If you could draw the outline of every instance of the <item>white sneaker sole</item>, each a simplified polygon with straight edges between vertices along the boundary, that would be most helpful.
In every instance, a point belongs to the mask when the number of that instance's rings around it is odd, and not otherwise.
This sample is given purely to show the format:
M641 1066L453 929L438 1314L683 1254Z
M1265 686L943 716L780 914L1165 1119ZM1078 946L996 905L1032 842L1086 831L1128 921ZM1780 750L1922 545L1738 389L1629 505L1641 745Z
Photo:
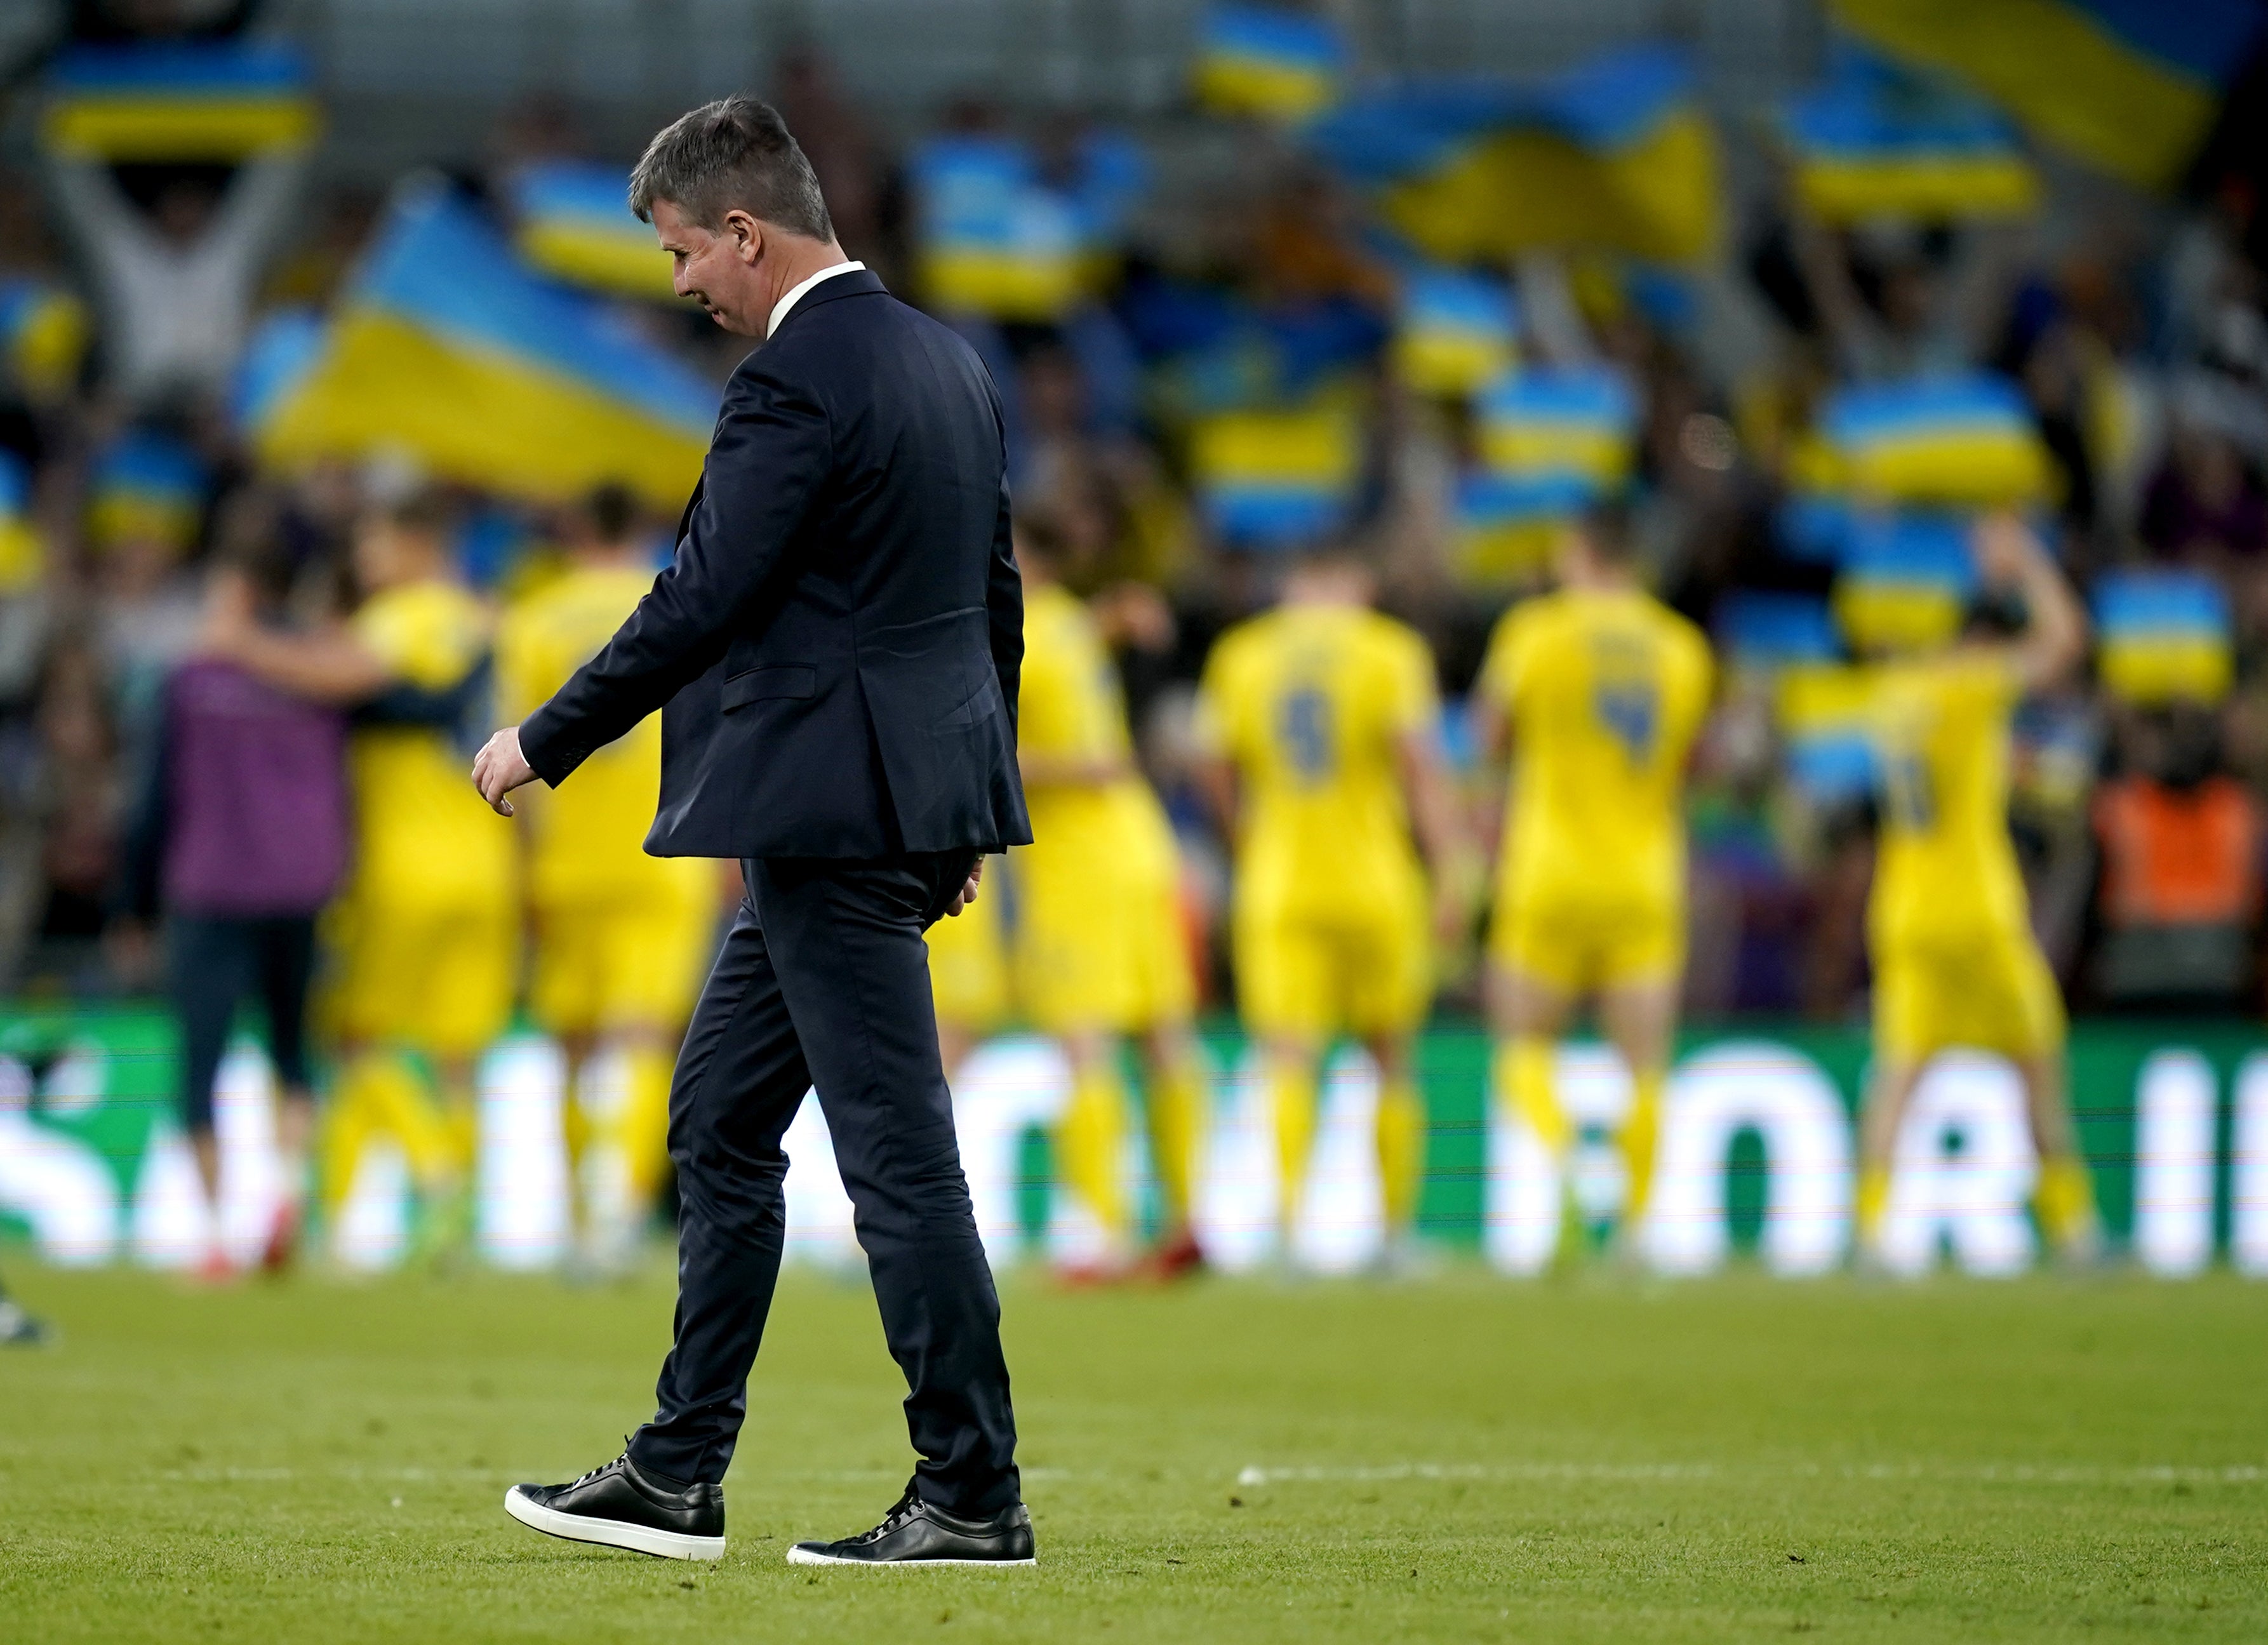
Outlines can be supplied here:
M841 1558L796 1544L786 1552L786 1561L792 1565L882 1568L931 1567L953 1567L972 1568L1029 1568L1036 1565L1036 1557L1012 1560L943 1559L887 1561L873 1561Z
M515 1486L507 1492L504 1504L507 1514L534 1531L563 1539L615 1547L662 1558L702 1561L720 1561L725 1551L725 1539L691 1536L627 1523L562 1513L531 1500Z

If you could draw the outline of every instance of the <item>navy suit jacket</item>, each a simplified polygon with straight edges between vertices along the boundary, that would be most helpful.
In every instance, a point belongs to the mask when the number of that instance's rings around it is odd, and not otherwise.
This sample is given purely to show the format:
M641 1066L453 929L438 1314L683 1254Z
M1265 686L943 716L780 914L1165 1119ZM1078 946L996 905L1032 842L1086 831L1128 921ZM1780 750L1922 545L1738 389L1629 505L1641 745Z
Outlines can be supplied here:
M1002 416L995 386L972 349L950 330L892 297L872 273L852 270L814 285L730 379L702 476L681 522L674 559L611 641L521 726L521 752L540 777L556 788L586 758L664 705L662 790L646 850L663 856L876 858L909 851L995 851L1031 839L1016 760L1015 718L1023 645L1020 579L1011 551Z

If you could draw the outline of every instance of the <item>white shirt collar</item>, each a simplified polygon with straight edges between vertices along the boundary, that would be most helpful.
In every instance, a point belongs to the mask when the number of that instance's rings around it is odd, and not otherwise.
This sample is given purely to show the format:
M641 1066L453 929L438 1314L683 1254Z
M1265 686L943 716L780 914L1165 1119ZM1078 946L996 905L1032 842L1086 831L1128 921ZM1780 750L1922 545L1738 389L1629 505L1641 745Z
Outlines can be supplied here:
M821 282L843 273L864 270L866 267L862 261L850 260L823 268L807 277L788 290L775 305L770 316L765 334L767 340L773 334L801 298Z

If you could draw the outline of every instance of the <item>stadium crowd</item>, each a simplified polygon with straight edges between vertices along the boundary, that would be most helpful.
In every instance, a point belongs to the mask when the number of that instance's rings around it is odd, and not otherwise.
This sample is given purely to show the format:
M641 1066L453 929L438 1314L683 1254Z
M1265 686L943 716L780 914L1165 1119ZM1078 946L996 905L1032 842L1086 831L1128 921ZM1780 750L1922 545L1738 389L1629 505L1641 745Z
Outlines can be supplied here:
M2015 508L2095 618L2096 645L2016 708L2009 812L2039 948L2067 1000L2093 1008L2257 1010L2268 728L2268 314L2257 158L2198 170L2179 202L2058 179L2022 211L1822 204L1800 142L1754 146L1700 254L1660 255L1675 222L1469 246L1359 154L1353 119L1301 126L1217 64L1198 63L1189 121L1238 120L1238 161L1182 198L1161 195L1136 140L1061 118L1032 128L973 98L895 150L806 51L781 60L770 91L818 171L843 246L973 341L1001 387L1035 639L1024 731L1039 842L999 896L936 941L947 1054L1017 1019L1064 1037L1078 1086L1060 1146L1071 1179L1111 1225L1122 1113L1113 1034L1139 1035L1168 1210L1185 1212L1196 1016L1236 1007L1292 1063L1350 1029L1378 1052L1389 1215L1407 1221L1414 1130L1404 1039L1427 1008L1481 1009L1487 893L1504 799L1491 635L1577 561L1628 572L1712 642L1690 691L1688 919L1672 1011L1853 1017L1872 985L1864 913L1890 788L1837 693L1866 655L2026 628L2027 611L1967 547L1971 520ZM233 163L100 156L50 136L0 182L0 970L11 992L87 995L158 989L162 908L197 1083L217 1057L238 973L285 1013L314 977L338 1107L401 1135L421 1179L443 1192L465 1171L468 1064L520 1004L622 1087L592 1110L651 1134L725 880L638 859L638 782L523 839L490 824L462 782L468 736L538 702L612 628L668 544L667 487L591 466L494 483L382 426L313 454L261 418L261 338L284 317L345 313L404 217L436 189L537 262L534 177L596 163L566 105L539 99L504 120L484 166L379 196L320 184L304 142L250 146ZM1262 860L1230 834L1290 722L1241 737L1237 679L1266 667L1248 621L1281 600L1397 619L1351 652L1335 713L1381 716L1395 827L1413 826L1432 891L1408 980L1381 950L1364 986L1414 1004L1314 1015L1299 978L1257 974L1236 937L1239 876L1327 878L1357 839ZM1833 437L1842 409L1940 381L1963 385L1944 464L1886 513ZM713 386L737 348L637 275L578 279L639 349ZM1079 934L1101 920L1140 924L1141 975L1080 992ZM1107 896L1049 851L1052 827L1108 841L1131 888ZM619 1223L659 1190L643 1166L608 1189ZM423 899L380 951L352 922ZM260 682L264 730L232 745L243 680ZM205 924L264 922L254 947L217 951ZM279 1043L283 1083L304 1098L315 1064ZM263 802L336 771L301 813ZM1409 730L1432 753L1396 768L1390 738ZM1011 230L967 230L1007 193ZM372 1049L417 1039L425 1073ZM2013 450L2018 475L1970 482Z

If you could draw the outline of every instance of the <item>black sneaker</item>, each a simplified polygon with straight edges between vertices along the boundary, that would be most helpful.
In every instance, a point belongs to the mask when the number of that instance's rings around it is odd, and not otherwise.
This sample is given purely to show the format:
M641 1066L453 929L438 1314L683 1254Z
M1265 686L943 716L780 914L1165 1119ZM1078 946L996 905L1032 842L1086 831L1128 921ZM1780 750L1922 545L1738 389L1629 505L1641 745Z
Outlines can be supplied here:
M1029 1514L1017 1502L990 1519L970 1520L950 1515L922 1501L909 1489L880 1525L858 1537L828 1543L801 1542L787 1551L788 1562L799 1565L946 1565L1034 1566L1036 1561Z
M504 1504L510 1516L533 1529L562 1539L617 1547L659 1557L711 1561L722 1559L725 1549L724 1502L721 1485L684 1485L673 1479L641 1472L625 1454L563 1486L520 1484L507 1492Z
M30 1347L42 1345L50 1340L50 1329L40 1319L25 1312L20 1306L4 1297L0 1297L0 1347Z

